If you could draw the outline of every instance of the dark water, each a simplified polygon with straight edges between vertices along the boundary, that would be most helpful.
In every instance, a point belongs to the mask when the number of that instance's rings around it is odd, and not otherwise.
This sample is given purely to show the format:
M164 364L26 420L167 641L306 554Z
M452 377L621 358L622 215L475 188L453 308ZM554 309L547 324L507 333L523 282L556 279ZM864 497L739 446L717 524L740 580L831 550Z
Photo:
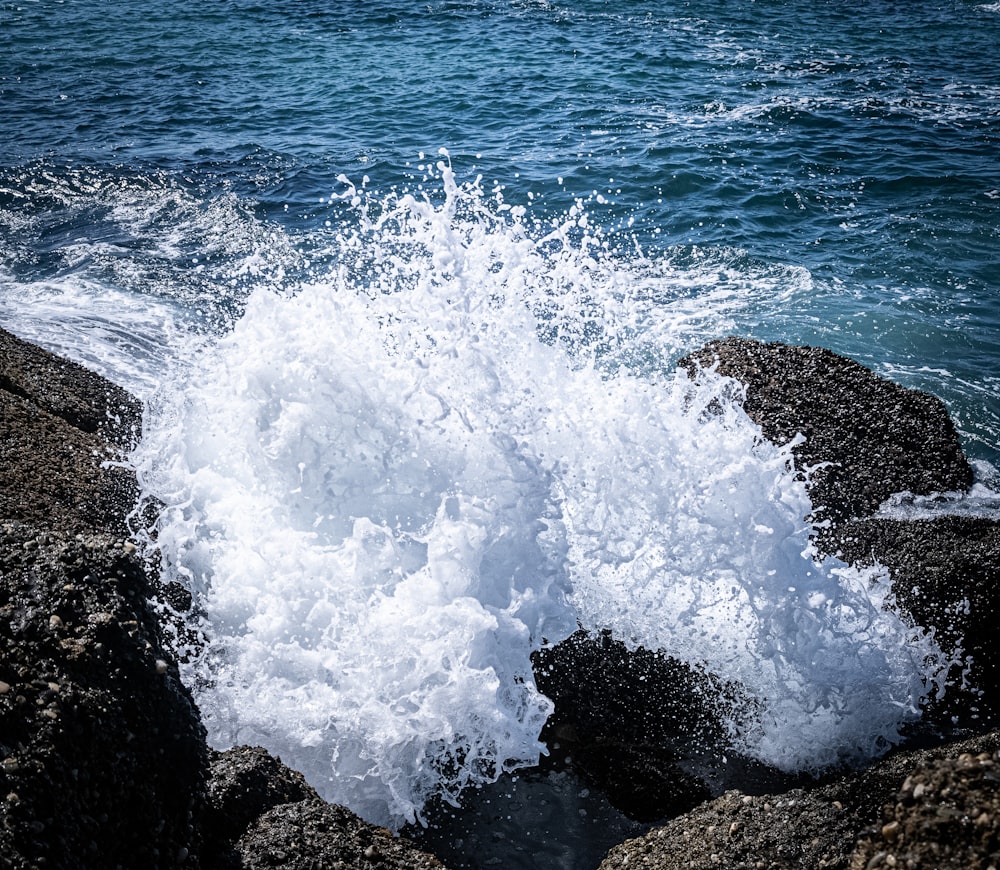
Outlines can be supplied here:
M249 300L344 281L373 295L418 286L425 275L502 277L547 316L546 327L594 343L594 299L633 300L635 317L617 313L615 340L643 347L623 359L642 375L666 371L680 354L725 333L824 345L942 398L954 416L981 482L997 488L1000 430L1000 4L970 2L595 2L333 2L100 3L68 0L0 4L0 325L93 365L146 398L190 390L191 336L218 338L239 321ZM314 349L305 338L272 344L258 305L242 329L276 358L267 408L294 405ZM551 791L564 815L534 817L546 837L561 824L579 844L592 836L577 822L589 816L613 828L581 784L563 778ZM392 211L406 193L453 216L459 242L433 220L420 230ZM387 363L357 377L372 396L396 371ZM303 457L289 453L281 470L305 483ZM568 867L583 854L553 842L553 854ZM284 430L310 445L320 423ZM574 314L561 307L567 285L583 300ZM316 347L352 339L316 329ZM490 410L471 401L464 422ZM450 173L465 195L448 194ZM232 365L254 366L248 350ZM618 454L635 450L624 435ZM642 487L641 474L621 486ZM576 388L565 380L553 395Z

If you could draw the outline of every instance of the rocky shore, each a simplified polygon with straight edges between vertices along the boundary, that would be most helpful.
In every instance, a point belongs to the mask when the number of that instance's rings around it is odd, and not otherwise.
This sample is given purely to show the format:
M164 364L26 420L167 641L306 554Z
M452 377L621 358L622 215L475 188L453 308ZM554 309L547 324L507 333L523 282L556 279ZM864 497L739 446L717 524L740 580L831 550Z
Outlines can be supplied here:
M829 351L730 339L710 344L683 362L692 371L713 366L746 385L745 407L766 438L784 442L801 432L806 438L795 450L798 467L808 468L817 517L828 521L817 542L821 550L854 562L878 561L890 568L901 607L967 663L966 684L934 709L910 744L863 771L834 772L819 781L794 781L731 759L729 778L700 779L678 764L698 734L702 751L720 741L707 699L739 690L655 652L628 653L613 637L578 635L536 657L536 679L557 704L546 737L573 749L560 760L629 815L661 825L610 850L601 868L935 868L1000 867L1000 731L991 730L1000 676L990 637L999 588L1000 526L991 519L953 516L916 520L872 518L892 492L965 491L973 476L943 405L931 396L902 388ZM136 557L126 520L136 501L135 480L119 461L138 436L142 409L132 397L94 374L0 331L0 848L0 866L14 868L427 868L444 866L433 856L321 799L300 776L258 748L208 749L197 709L179 678L164 632L147 600L159 589L155 568Z

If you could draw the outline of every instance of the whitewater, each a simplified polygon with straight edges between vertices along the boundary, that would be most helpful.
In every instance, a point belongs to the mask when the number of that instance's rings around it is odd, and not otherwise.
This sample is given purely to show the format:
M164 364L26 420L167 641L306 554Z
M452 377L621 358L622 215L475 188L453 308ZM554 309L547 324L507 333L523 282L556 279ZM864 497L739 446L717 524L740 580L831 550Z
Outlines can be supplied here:
M149 543L162 556L167 575L193 591L202 644L180 651L213 745L262 744L305 775L323 795L385 825L415 822L431 797L459 803L462 790L536 762L546 750L537 737L553 706L535 687L530 654L582 627L668 654L740 687L758 709L720 709L736 749L784 771L813 770L872 757L898 740L900 727L915 720L947 663L930 635L895 613L886 576L816 557L805 518L813 510L788 446L768 443L740 408L740 386L707 371L691 379L671 362L673 335L690 315L683 294L675 308L663 299L671 280L607 254L582 209L573 209L539 234L524 214L472 182L460 187L444 153L431 171L443 198L408 193L375 200L342 179L359 221L325 240L336 268L299 286L255 290L232 330L177 358L166 386L150 399L143 441L133 458L144 492L161 510Z

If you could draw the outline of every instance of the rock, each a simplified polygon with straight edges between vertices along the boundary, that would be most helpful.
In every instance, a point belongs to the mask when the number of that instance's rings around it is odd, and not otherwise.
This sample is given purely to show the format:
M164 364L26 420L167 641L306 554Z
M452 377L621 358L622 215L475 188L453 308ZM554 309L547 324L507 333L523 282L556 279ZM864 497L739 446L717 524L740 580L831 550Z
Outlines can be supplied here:
M238 865L234 845L263 814L276 806L319 797L300 773L293 771L259 747L240 746L224 751L211 753L207 801L202 821L205 840L204 849L205 865L211 867Z
M408 841L364 822L348 810L313 797L301 801L279 805L265 812L240 839L236 846L240 863L236 865L244 870L263 870L276 867L300 870L364 870L377 868L405 870L437 870L444 867L435 857L419 850Z
M850 863L850 870L875 870L879 868L933 868L937 870L966 870L970 868L1000 867L1000 752L993 750L959 752L952 750L949 754L920 763L906 778L892 801L886 804L880 821L873 825L858 844Z
M721 722L738 710L753 707L735 688L678 660L640 648L632 651L606 631L596 636L579 631L566 640L533 655L533 668L537 686L556 706L541 736L553 754L548 764L569 764L581 778L603 791L613 805L633 819L651 821L679 814L711 796L704 779L685 770L695 764L705 773L719 765L717 759L727 751L728 739Z
M6 796L3 807L2 862L4 867L177 867L176 855L197 852L196 819L200 812L207 757L204 732L193 703L174 666L158 673L157 659L166 659L159 627L145 601L149 588L145 565L127 552L120 538L97 532L79 536L8 521L0 524L0 678L12 688L0 696L0 758L9 760L0 767L0 796Z
M131 449L138 434L141 408L136 399L92 372L24 342L0 328L0 518L16 519L69 533L106 529L122 534L126 529L125 517L135 504L137 493L135 478L126 468L102 463L120 461L124 450Z
M1000 669L991 644L991 628L1000 605L1000 523L985 518L946 516L931 520L870 518L891 495L906 492L918 495L968 489L973 476L944 405L933 396L889 382L855 362L823 349L731 338L712 342L680 362L691 372L711 366L746 385L744 408L768 439L783 444L801 432L806 440L793 449L799 469L830 462L810 475L809 487L817 518L830 521L826 528L818 528L815 540L820 553L837 555L849 563L869 565L877 562L889 568L899 608L921 626L932 628L946 653L971 662L971 671L963 675L964 665L955 667L950 674L951 696L933 710L938 722L953 718L970 726L1000 711Z
M149 599L155 592L174 615L192 606L184 590L159 583L155 566L141 560L133 543L122 537L137 496L136 480L119 462L138 436L140 403L93 373L0 331L0 810L0 866L17 870L42 867L116 868L283 867L441 867L434 859L344 810L324 804L302 778L262 751L245 747L210 755L199 714L179 674Z
M871 516L891 494L907 491L917 494L967 490L974 478L944 404L934 396L890 382L856 362L822 348L800 347L729 337L708 344L679 362L691 372L715 366L719 373L738 380L746 386L744 409L770 441L784 445L801 432L806 440L792 449L799 468L806 469L821 463L830 463L812 472L810 490L817 517L837 522L852 518Z
M205 839L203 865L219 870L282 867L292 870L324 870L338 866L349 868L440 868L444 865L409 842L365 822L345 808L325 803L303 777L258 747L238 746L226 751L212 753L207 805L202 824Z
M789 870L806 867L845 870L867 867L856 863L865 844L854 850L860 836L876 828L881 837L884 823L896 821L895 808L883 818L882 805L896 802L896 796L909 775L922 765L934 765L939 758L997 752L1000 747L1000 732L993 732L936 750L921 749L895 753L871 768L810 789L795 789L775 795L749 795L733 790L640 837L611 849L598 870L715 870L720 867L729 870ZM953 867L986 867L988 863L938 864L932 861L911 865L922 868ZM901 843L907 830L902 820L899 828L886 831ZM918 799L925 814L934 799L929 793ZM934 829L927 825L922 835L914 834L915 841ZM873 832L865 835L877 846ZM923 855L933 852L928 845Z
M1000 712L1000 664L995 651L996 614L1000 611L1000 522L988 518L964 516L943 516L932 519L897 520L880 518L848 522L838 528L835 537L838 554L846 561L857 564L880 563L889 569L898 606L920 625L935 629L935 637L944 648L963 659L972 660L967 679L973 692L957 692L964 677L957 666L949 677L953 689L939 713L971 726Z

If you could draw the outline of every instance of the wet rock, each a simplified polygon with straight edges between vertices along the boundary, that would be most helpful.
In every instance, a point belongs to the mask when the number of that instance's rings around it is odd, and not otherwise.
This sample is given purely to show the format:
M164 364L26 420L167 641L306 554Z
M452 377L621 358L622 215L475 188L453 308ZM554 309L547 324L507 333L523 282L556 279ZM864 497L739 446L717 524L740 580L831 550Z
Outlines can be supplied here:
M261 750L242 747L223 753L209 753L201 720L168 649L160 616L168 618L192 607L183 590L160 583L154 566L141 560L133 543L122 536L138 493L134 477L119 463L138 435L140 405L131 396L92 373L0 331L0 852L0 866L12 868L71 867L89 868L306 867L439 867L435 860L339 808L325 805L301 777Z
M0 677L10 688L0 696L0 798L5 797L2 820L3 867L177 867L176 855L198 849L195 825L200 809L207 754L199 716L174 667L158 669L157 660L166 660L159 627L145 603L149 588L146 567L124 548L122 539L103 533L72 535L9 521L0 523Z
M206 866L239 866L234 844L266 811L283 804L318 798L317 794L300 773L291 770L260 747L238 746L224 752L211 752L207 801L201 823L205 839L204 854Z
M941 757L991 755L1000 749L1000 732L995 732L935 750L922 749L896 753L864 771L853 773L811 789L795 789L776 795L752 795L733 790L646 834L612 848L600 866L600 870L717 870L790 870L801 867L845 870L868 866L856 863L869 845L855 846L863 835L877 853L881 847L877 838L894 837L900 843L905 835L905 822L896 818L897 795L909 776L922 765L935 765ZM933 861L911 865L919 868L956 867L986 867L988 863L940 864ZM913 840L928 844L923 854L932 854L927 835L935 835L932 825L913 832ZM915 799L924 815L935 812L929 792ZM899 827L883 830L884 824L899 821ZM893 805L882 817L884 803Z
M717 367L718 372L742 382L746 388L744 408L770 441L784 445L801 432L806 440L793 449L800 469L828 463L812 472L810 492L818 518L835 522L872 515L891 494L907 491L917 494L968 489L973 480L972 470L960 446L955 428L942 401L927 393L906 388L880 377L859 363L822 348L799 347L732 337L710 343L679 362L693 373L700 367Z
M715 678L667 656L642 649L630 650L606 632L594 636L580 630L568 639L532 656L536 685L556 706L541 735L552 753L548 765L567 764L586 781L605 792L611 803L634 820L652 821L680 813L708 798L710 793L704 779L685 770L692 762L709 769L726 750L727 738L720 722L747 700Z
M222 752L211 752L207 802L201 824L204 840L202 865L218 870L283 867L289 870L328 870L332 868L442 868L443 864L405 839L396 837L386 830L367 823L343 807L327 804L297 771L293 771L260 747L238 746Z
M277 806L264 813L239 840L236 847L239 857L237 866L246 870L261 870L278 867L293 870L364 870L379 868L406 870L438 870L444 866L434 857L417 849L412 843L385 830L366 823L345 808L327 803L316 797Z
M66 532L108 529L124 533L126 516L136 501L136 479L128 470L110 463L120 462L123 451L131 448L138 433L142 410L136 399L92 372L27 343L0 329L0 518L17 519Z
M1000 668L991 644L991 631L1000 603L1000 522L968 516L944 516L930 520L870 518L891 495L906 492L919 495L968 489L973 476L944 405L933 396L892 383L855 362L824 349L732 338L712 342L680 362L691 371L715 365L719 372L746 384L744 408L769 440L783 444L801 432L806 440L793 449L799 468L829 463L811 473L809 487L817 519L831 521L815 533L818 550L857 565L881 564L888 567L899 607L921 626L932 628L945 651L963 662L950 673L951 696L933 710L936 718L972 725L1000 711Z
M954 688L938 713L969 726L994 717L1000 708L1000 663L995 652L996 613L1000 610L1000 522L987 518L964 516L944 516L931 519L900 520L870 519L842 524L836 536L838 554L846 561L857 564L880 563L889 569L898 606L918 624L935 630L935 636L945 649L971 664L966 679L972 690L960 692L964 668L955 667L949 679Z

